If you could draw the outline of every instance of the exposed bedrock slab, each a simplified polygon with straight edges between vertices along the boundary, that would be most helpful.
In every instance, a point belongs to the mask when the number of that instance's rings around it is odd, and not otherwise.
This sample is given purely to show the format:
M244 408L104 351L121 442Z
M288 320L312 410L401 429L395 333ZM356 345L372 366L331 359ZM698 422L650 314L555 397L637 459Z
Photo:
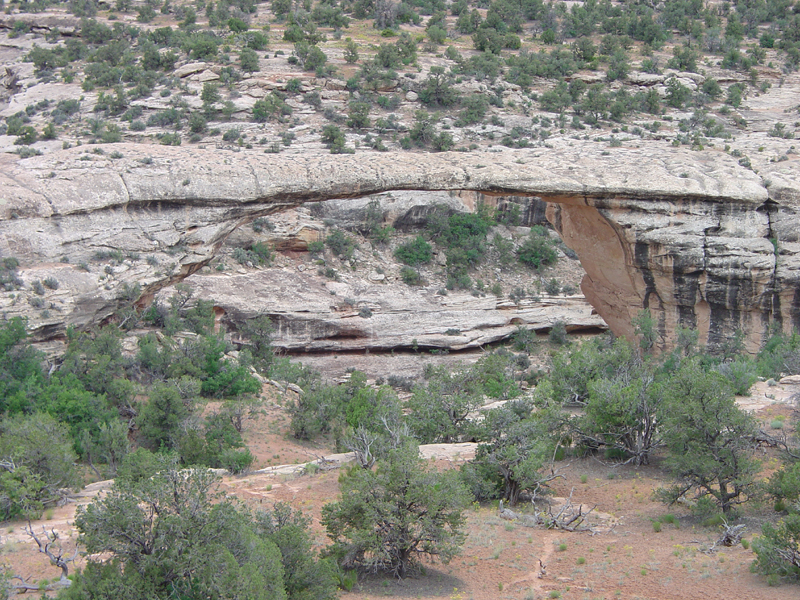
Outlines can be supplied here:
M410 287L403 284L370 284L358 278L347 281L322 281L317 277L290 268L261 270L243 275L211 275L191 278L191 284L199 298L211 298L226 311L223 318L239 326L243 321L260 313L268 313L277 327L272 343L277 349L292 352L315 352L382 351L412 347L462 350L481 347L510 337L520 326L538 331L548 330L558 321L564 322L569 330L605 329L606 325L582 296L540 298L535 302L528 298L516 304L510 300L500 300L492 295L476 297L466 292L452 292L444 297L431 288Z
M24 290L3 294L0 307L7 315L32 314L31 329L39 339L58 334L68 324L83 326L102 320L129 301L148 302L155 292L206 265L229 234L242 223L301 203L358 197L395 190L471 190L487 195L539 197L551 204L548 215L568 244L576 250L587 272L583 292L617 334L631 335L631 318L647 306L658 320L664 346L673 341L676 325L699 327L704 342L714 344L742 328L751 351L763 340L768 324L776 319L785 327L800 326L800 246L797 210L800 199L800 170L796 159L774 164L757 175L720 151L694 152L643 142L639 148L606 149L590 143L552 150L544 148L497 152L428 154L280 155L125 144L104 147L105 155L93 155L79 148L18 161L5 156L0 163L0 254L21 259ZM44 308L30 306L32 279L58 278L60 287L43 295ZM108 158L116 151L124 158Z

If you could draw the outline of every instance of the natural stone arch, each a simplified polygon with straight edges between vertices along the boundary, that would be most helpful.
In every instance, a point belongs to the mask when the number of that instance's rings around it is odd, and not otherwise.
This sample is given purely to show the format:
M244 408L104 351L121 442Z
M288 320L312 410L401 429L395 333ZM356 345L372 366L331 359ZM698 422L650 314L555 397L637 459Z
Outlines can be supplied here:
M190 274L209 262L231 231L257 217L310 201L357 197L393 190L472 190L488 194L538 196L551 204L547 215L588 271L582 287L587 297L617 334L631 335L631 317L648 306L660 325L663 345L669 345L678 326L696 326L702 333L701 341L714 344L737 328L745 329L750 351L759 346L771 321L800 326L800 288L798 270L797 168L782 163L769 174L771 187L765 187L760 177L719 152L694 152L643 145L642 149L619 148L609 152L592 145L569 148L475 153L318 155L260 155L242 152L128 145L107 148L125 156L115 160L93 154L91 161L79 160L81 148L20 161L5 159L0 170L0 254L21 258L25 281L53 273L64 283L58 314L32 320L32 328L39 338L54 335L67 324L85 326L109 316L120 304L134 300L145 303L156 291ZM114 267L106 277L78 268L99 250L146 255L152 259ZM9 315L26 311L7 299L1 308ZM770 240L777 238L781 253Z

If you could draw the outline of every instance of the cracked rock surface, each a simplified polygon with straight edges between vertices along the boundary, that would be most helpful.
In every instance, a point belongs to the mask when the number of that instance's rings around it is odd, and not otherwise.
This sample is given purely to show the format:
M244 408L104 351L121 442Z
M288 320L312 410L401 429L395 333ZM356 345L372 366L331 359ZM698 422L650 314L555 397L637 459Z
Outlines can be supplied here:
M0 254L20 259L23 288L1 295L0 308L9 316L31 314L32 282L49 277L58 279L58 290L47 290L29 324L37 340L59 336L68 324L83 327L102 321L127 303L148 303L156 292L207 265L231 231L249 221L305 202L357 197L393 190L474 190L489 194L537 196L549 203L547 216L578 255L587 273L581 286L588 300L617 334L632 335L631 319L645 307L655 316L664 347L672 343L677 326L699 328L701 343L717 344L740 328L752 352L764 338L768 325L777 319L786 328L800 326L800 243L797 211L800 200L800 170L795 159L764 167L758 175L719 151L692 152L655 144L609 151L590 143L513 151L427 154L401 153L290 156L128 144L106 145L106 155L91 155L81 147L23 160L0 157Z

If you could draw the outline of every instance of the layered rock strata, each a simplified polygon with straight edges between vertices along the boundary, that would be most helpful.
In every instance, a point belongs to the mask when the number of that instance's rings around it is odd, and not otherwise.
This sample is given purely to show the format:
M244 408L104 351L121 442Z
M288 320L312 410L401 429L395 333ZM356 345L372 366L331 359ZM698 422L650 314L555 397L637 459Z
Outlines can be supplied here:
M238 328L244 320L262 313L268 313L276 327L272 345L278 350L291 353L306 352L386 351L405 348L464 350L480 347L512 337L518 327L546 332L557 322L566 323L569 330L605 329L606 325L580 295L521 299L516 303L507 299L501 300L490 294L476 297L467 292L452 292L444 295L430 288L409 287L400 282L394 285L355 280L350 282L329 281L289 268L256 271L243 275L222 274L192 277L191 284L197 297L211 299L226 312L220 317Z
M582 285L585 295L617 334L633 336L632 317L648 307L657 322L662 347L671 344L678 326L699 328L702 343L718 344L741 328L751 351L759 345L772 321L785 327L800 326L800 245L797 209L800 198L797 160L779 162L757 175L720 151L692 152L642 142L638 148L603 149L594 144L570 146L567 141L553 148L475 153L274 156L254 153L132 145L104 146L105 154L94 154L80 148L19 161L3 157L0 171L0 254L20 259L23 289L3 294L0 308L8 315L33 313L30 325L37 338L57 335L68 324L84 326L101 321L129 302L147 303L158 290L205 266L232 230L252 219L306 202L359 197L392 190L470 190L490 195L537 196L551 204L548 215L568 245L576 250L587 273ZM60 284L36 300L32 284L49 276Z

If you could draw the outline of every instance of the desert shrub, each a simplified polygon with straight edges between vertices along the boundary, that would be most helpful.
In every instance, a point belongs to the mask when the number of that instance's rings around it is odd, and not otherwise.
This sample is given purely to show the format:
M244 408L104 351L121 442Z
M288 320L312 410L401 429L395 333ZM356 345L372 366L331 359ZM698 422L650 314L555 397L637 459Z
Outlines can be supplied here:
M520 262L538 271L543 267L554 265L557 261L557 253L550 238L547 230L540 226L531 228L530 235L517 250L517 256Z
M448 273L456 279L465 277L468 270L480 263L484 258L486 251L486 246L485 242L491 221L486 214L458 213L447 216L445 211L438 209L428 218L427 229L432 239L438 244L444 247L447 258Z
M241 264L245 264L250 263L257 266L268 264L272 261L272 252L268 244L261 242L253 243L248 249L240 248L236 248L233 253L233 258Z
M427 466L414 443L407 442L390 452L385 460L378 463L377 471L355 467L344 475L341 482L341 500L323 507L322 521L334 543L332 553L344 569L358 568L371 572L387 572L399 577L404 577L415 570L415 562L421 553L446 563L457 554L464 539L463 529L465 522L463 511L468 503L468 496L455 471L440 472Z
M679 481L675 486L661 490L660 497L666 502L673 502L689 490L695 490L698 497L706 497L729 515L735 506L748 500L758 492L755 478L760 467L751 442L756 430L755 418L737 407L730 385L722 376L714 372L704 372L696 358L685 362L671 378L662 393L662 414L665 442L670 451L665 463Z
M483 427L483 442L478 447L473 464L464 474L472 489L491 497L500 497L514 506L523 493L541 489L552 478L546 469L554 454L557 439L551 431L546 412L531 414L530 409L510 403L505 406L487 412Z
M224 132L222 137L223 141L228 142L235 142L242 136L241 128L237 127L231 127Z
M292 109L285 101L280 93L273 91L266 97L255 102L253 108L253 120L260 123L275 119L279 119L292 113Z
M245 47L240 51L239 56L240 66L242 71L250 73L259 71L259 61L257 53L252 49Z
M134 483L118 479L110 491L78 514L76 525L89 552L114 557L108 562L90 561L86 568L62 594L68 600L87 598L102 600L114 598L162 598L219 595L213 590L226 589L220 598L244 597L262 600L287 599L281 553L274 542L260 534L252 516L221 497L217 490L218 477L205 469L181 470L174 459L163 459L154 477ZM164 572L174 573L172 577L164 577Z
M553 296L557 296L561 291L561 285L559 281L555 278L551 278L545 285L545 291L548 295Z
M459 103L460 99L460 95L452 86L453 79L451 75L445 71L443 67L437 67L435 66L430 68L430 72L419 91L419 98L422 103L428 106L439 107L451 107Z
M417 236L414 240L407 242L396 249L394 253L395 257L402 262L407 265L415 267L419 265L429 263L432 259L432 246L421 236Z
M343 231L336 229L325 238L325 244L331 251L335 255L345 259L351 259L357 246L354 240L350 237L346 235Z
M566 344L568 340L567 335L566 326L563 321L556 321L552 326L548 334L548 338L550 342L558 345L562 345Z
M401 280L408 285L420 285L422 280L420 273L415 269L411 267L407 266L403 266L400 271Z
M757 374L762 377L769 378L779 378L786 373L800 373L800 334L795 331L790 334L780 333L771 336L757 356Z
M346 139L345 135L337 125L329 124L323 127L321 140L330 150L332 154L346 153L352 151L352 150L346 147Z
M5 518L38 518L45 507L55 505L62 497L62 488L74 488L78 484L77 472L74 464L76 460L67 428L48 414L35 413L28 415L18 414L4 420L0 428L0 453L8 463L0 473L0 514Z
M482 94L472 94L462 99L462 109L455 123L456 126L462 127L479 123L483 121L489 106L488 101Z
M370 120L369 115L371 108L370 104L367 102L354 101L349 104L348 117L346 125L354 129L367 129L370 125Z
M385 437L387 433L385 423L400 423L400 403L391 388L384 387L377 390L366 385L366 378L362 372L354 371L346 383L339 385L314 385L290 407L291 421L290 428L293 436L299 439L314 439L320 435L333 434L337 445L341 445L347 433L361 429L370 432L376 436L374 441Z
M753 570L767 576L769 581L769 577L786 577L796 581L800 578L800 538L800 514L789 514L776 524L765 523L762 528L762 535L753 541L752 546L757 557L752 566Z

